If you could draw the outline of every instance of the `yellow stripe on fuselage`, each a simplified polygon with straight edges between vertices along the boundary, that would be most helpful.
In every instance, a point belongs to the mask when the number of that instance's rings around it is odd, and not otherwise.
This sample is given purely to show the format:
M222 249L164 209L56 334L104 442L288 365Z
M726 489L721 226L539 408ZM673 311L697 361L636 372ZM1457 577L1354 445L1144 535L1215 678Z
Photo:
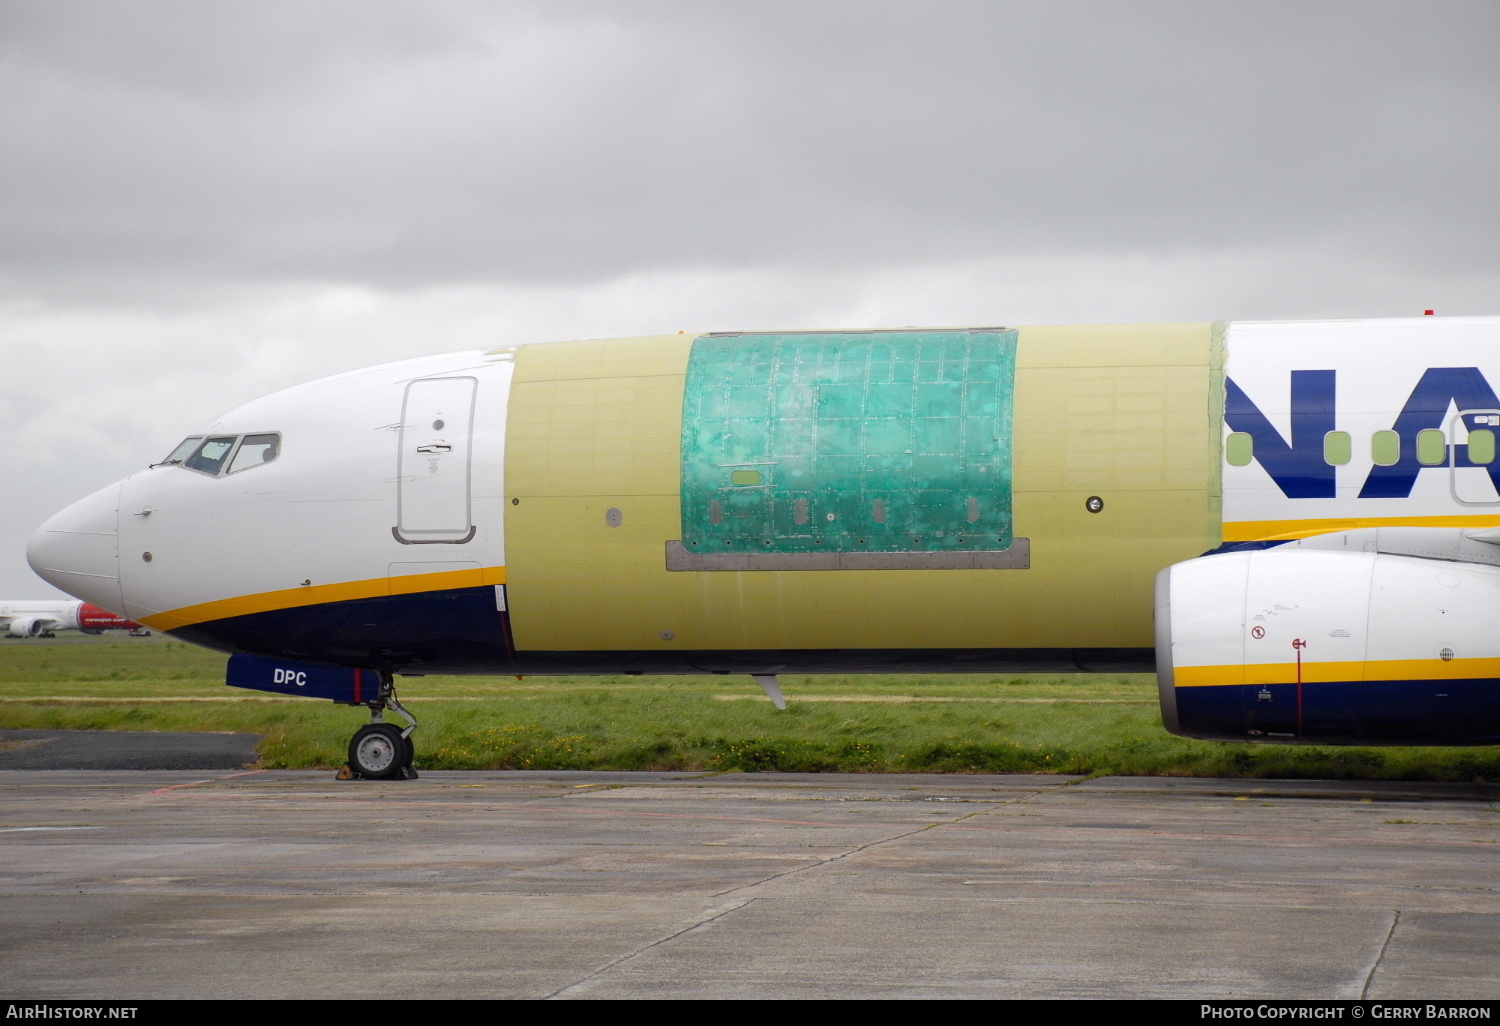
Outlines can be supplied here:
M1392 527L1431 527L1486 528L1500 526L1500 514L1476 514L1471 515L1418 516L1408 517L1366 517L1295 520L1227 522L1223 523L1223 541L1228 542L1294 540L1318 535L1365 528Z
M1474 658L1445 661L1435 658L1399 660L1304 662L1301 666L1301 682L1306 683L1324 683L1357 681L1474 679L1500 677L1500 658ZM1229 686L1297 683L1299 666L1294 662L1264 664L1197 666L1176 666L1173 672L1174 685L1179 687Z
M136 618L143 624L157 630L168 631L210 621L251 614L352 600L504 584L506 580L505 567L490 567L388 577L321 585L311 585L218 600Z

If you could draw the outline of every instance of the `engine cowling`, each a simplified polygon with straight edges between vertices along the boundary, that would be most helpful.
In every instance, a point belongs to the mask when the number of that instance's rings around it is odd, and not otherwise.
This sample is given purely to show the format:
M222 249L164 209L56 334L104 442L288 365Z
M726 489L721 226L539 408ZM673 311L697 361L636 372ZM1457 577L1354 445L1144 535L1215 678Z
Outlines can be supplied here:
M1173 733L1202 739L1291 743L1392 745L1488 745L1500 740L1500 566L1356 550L1347 545L1330 551L1293 547L1205 556L1166 568L1156 579L1156 609L1158 674L1164 726Z
M7 634L13 637L36 637L42 635L46 629L46 622L36 618L30 618L16 617L11 620L7 629Z

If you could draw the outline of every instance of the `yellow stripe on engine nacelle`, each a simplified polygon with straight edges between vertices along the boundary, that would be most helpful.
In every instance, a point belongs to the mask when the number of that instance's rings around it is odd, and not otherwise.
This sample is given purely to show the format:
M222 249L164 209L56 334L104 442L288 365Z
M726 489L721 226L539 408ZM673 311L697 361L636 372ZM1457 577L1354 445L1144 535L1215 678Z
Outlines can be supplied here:
M1500 658L1477 658L1442 660L1435 657L1429 659L1305 662L1301 665L1301 681L1306 684L1362 681L1471 679L1500 678ZM1181 687L1292 684L1298 682L1298 665L1294 662L1260 664L1175 667L1173 671L1174 686Z
M137 618L138 622L157 630L168 631L205 622L258 613L343 601L506 584L506 569L502 566L387 577L320 585L311 585L213 601Z

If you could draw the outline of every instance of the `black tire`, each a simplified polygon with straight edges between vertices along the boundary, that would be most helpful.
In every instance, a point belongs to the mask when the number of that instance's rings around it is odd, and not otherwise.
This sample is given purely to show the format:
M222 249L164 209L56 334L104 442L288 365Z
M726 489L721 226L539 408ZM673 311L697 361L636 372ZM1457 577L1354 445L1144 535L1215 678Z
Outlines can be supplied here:
M412 735L407 733L403 738L406 752L403 764L404 767L413 767L415 755L415 748Z
M402 737L400 729L391 724L380 723L367 725L356 732L351 740L348 750L349 765L357 774L367 779L389 779L398 775L409 760L411 749L410 741Z

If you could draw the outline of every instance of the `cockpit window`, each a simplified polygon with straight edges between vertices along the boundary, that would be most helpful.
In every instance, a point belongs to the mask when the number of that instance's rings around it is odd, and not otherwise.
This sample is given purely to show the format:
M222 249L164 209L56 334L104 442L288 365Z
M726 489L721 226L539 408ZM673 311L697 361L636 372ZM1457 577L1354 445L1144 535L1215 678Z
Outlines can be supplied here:
M219 476L225 472L232 474L269 463L279 456L281 436L277 433L258 433L241 436L192 436L179 445L163 463L179 465L214 476Z
M219 473L235 444L238 436L214 436L206 439L194 454L184 461L184 465L191 469L214 475Z
M203 436L188 436L172 450L170 454L156 465L172 465L181 464L196 447Z
M279 455L280 435L272 433L245 435L233 457L228 473L232 474L271 462Z

